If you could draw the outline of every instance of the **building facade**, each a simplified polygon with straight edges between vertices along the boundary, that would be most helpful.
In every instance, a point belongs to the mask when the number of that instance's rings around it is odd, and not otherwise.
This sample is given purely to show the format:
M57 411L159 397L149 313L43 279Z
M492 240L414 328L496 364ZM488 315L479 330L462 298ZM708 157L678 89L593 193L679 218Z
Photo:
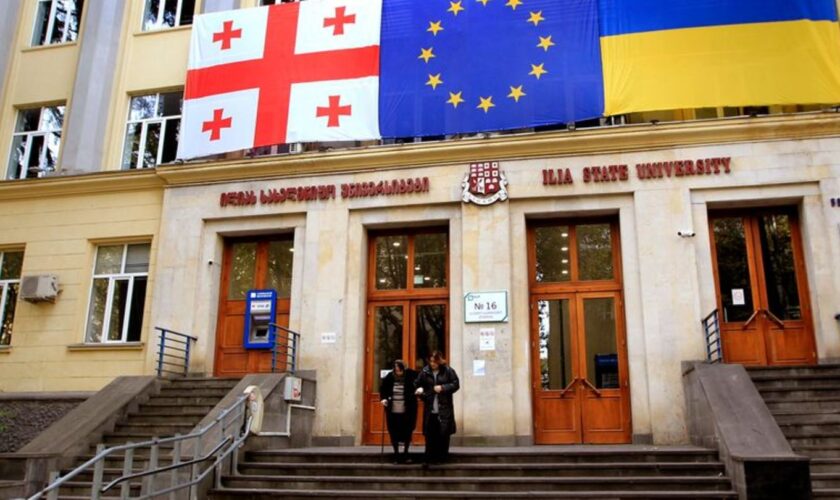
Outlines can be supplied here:
M818 107L682 110L624 116L561 129L394 144L328 144L282 147L181 164L173 164L192 13L256 5L245 1L130 2L25 0L4 3L0 39L12 41L0 58L5 74L0 102L0 155L9 159L5 182L0 183L0 234L3 340L0 350L0 391L94 390L120 375L154 373L156 325L197 336L190 371L206 375L233 376L270 369L270 353L244 346L245 298L250 289L275 290L277 322L301 333L300 367L317 371L318 397L314 434L325 444L378 443L382 427L377 380L395 358L420 367L431 350L442 349L461 377L462 389L456 396L458 436L464 444L687 443L681 363L707 357L702 320L717 310L726 361L755 365L826 363L840 358L840 171L840 113ZM32 303L18 298L22 277L55 274L62 289L54 303Z

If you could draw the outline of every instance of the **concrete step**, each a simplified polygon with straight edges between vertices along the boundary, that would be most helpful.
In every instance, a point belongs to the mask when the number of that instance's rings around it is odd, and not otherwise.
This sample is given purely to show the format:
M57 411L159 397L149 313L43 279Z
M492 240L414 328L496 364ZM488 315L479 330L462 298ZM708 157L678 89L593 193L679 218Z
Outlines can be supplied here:
M802 444L794 446L792 443L791 446L796 453L813 458L840 458L840 446L836 445L808 444Z
M465 491L454 494L444 491L426 491L413 488L400 491L358 490L275 490L240 488L226 488L222 490L211 490L209 498L215 500L246 498L250 500L273 500L280 498L287 500L299 500L315 498L343 498L419 500L432 499L441 500L478 499L487 500L494 499L529 499L533 498L558 499L618 500L623 499L721 499L731 500L738 498L735 491L639 491L617 490L606 493L598 491L530 491L526 493L514 492L495 492L491 494L483 492L469 492Z
M234 388L240 381L240 379L223 378L203 379L192 378L188 379L172 379L168 387L193 389L216 388L230 390Z
M812 471L811 475L812 489L840 489L840 474L836 473L817 473Z
M813 373L794 375L779 373L756 375L751 374L751 378L757 388L762 389L825 386L836 385L840 379L840 371L835 372Z
M527 463L505 464L447 464L427 469L417 465L407 464L395 465L389 464L319 463L312 464L290 463L267 463L245 462L240 464L239 470L242 475L272 475L285 476L304 475L347 476L366 477L388 475L397 475L401 477L422 477L426 476L443 477L485 477L502 476L523 477L616 476L722 476L726 473L723 463L654 462L650 463L613 463L609 462L595 463Z
M158 397L204 397L220 399L229 393L230 389L226 388L193 388L177 386L171 386L167 387L162 387Z
M840 437L840 423L816 423L812 424L798 423L787 423L778 425L787 438L794 438L818 436L823 436Z
M123 422L126 424L167 424L189 423L194 425L201 421L209 412L194 411L188 412L183 412L166 414L160 413L150 413L144 412L129 414Z
M170 415L181 414L186 415L199 414L206 415L214 408L215 404L183 404L162 402L151 400L149 402L140 405L136 414L149 415Z
M657 463L662 462L718 462L717 451L699 448L680 447L651 449L647 448L609 447L570 448L560 452L550 449L507 450L496 448L486 450L478 449L463 452L455 450L450 454L450 463L464 464L487 463L498 463L505 464L528 463L633 462ZM382 459L378 449L360 451L356 449L335 449L331 451L322 451L318 448L270 450L246 452L245 459L250 462L271 463L332 463L339 462L357 464L374 464L381 463Z
M836 447L840 448L840 433L835 432L833 433L828 432L824 433L811 433L807 435L792 437L788 437L788 441L791 447L795 449L802 446L818 445L825 446Z
M793 366L753 367L747 368L748 373L753 380L763 380L775 378L792 377L817 375L828 376L835 376L840 378L840 364L827 364L823 365Z
M837 458L812 458L810 463L811 465L811 473L840 473L840 456Z
M68 481L62 485L59 491L59 497L72 496L79 496L90 499L91 498L92 483L83 481ZM130 495L135 496L140 494L142 484L139 482L129 482ZM120 492L119 486L116 486L105 493L102 498L112 497L119 498Z
M160 437L168 437L177 434L187 434L195 427L195 423L179 421L178 422L162 423L142 423L132 422L118 423L115 427L115 433L134 433L147 434Z
M764 397L765 403L772 413L784 410L796 410L800 412L810 410L840 410L840 397L802 398L797 399L777 397L770 398Z
M796 423L827 423L840 422L840 409L804 409L799 408L795 409L776 410L772 412L775 419L779 424Z
M146 405L154 405L158 406L165 405L203 406L207 406L214 407L222 399L221 396L215 396L211 397L207 396L198 396L192 395L174 396L158 395L150 398Z
M840 487L835 489L812 489L812 498L831 498L836 499L840 498Z
M840 383L836 382L833 384L825 386L804 388L802 387L776 388L768 389L758 389L763 398L773 401L784 400L806 400L828 398L840 398Z
M671 476L660 477L638 476L614 477L582 476L576 477L530 477L496 476L490 477L411 477L411 488L427 491L475 491L488 493L562 490L569 491L613 491L617 490L662 491L698 490L703 491L731 491L730 479L723 477ZM391 476L357 477L337 476L292 476L249 475L245 476L222 476L224 487L287 490L351 490L355 489L399 491L406 488L406 478Z

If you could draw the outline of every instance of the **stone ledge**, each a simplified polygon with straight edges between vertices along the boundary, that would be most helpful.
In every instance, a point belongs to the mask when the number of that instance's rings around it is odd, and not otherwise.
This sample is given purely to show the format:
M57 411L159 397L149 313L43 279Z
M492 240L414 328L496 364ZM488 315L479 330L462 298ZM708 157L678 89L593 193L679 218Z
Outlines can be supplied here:
M125 343L86 343L72 344L67 346L67 350L72 352L77 351L143 351L145 344L144 342L127 342Z
M12 349L11 350L11 346L0 346L0 355L5 354L10 354Z

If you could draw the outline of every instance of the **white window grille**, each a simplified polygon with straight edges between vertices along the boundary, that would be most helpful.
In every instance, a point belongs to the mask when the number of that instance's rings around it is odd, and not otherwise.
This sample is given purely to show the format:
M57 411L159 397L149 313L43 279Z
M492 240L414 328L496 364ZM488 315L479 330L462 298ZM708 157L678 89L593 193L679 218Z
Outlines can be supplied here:
M38 46L76 41L78 36L83 4L83 0L38 0L34 28L32 38L32 46Z
M145 6L142 25L143 31L149 31L181 26L191 25L193 21L196 0L145 0Z
M20 251L5 251L0 253L0 346L6 346L10 345L12 334L13 323L17 299L19 292L21 272L24 252Z
M140 340L148 277L150 243L140 244L106 245L97 247L91 293L89 301L85 342L90 343L107 343L136 342Z
M182 103L182 92L171 92L132 97L130 107L123 152L122 169L129 169L152 168L162 163L167 163L176 160L180 126Z
M18 117L13 138L7 178L12 179L19 179L40 177L54 171L57 167L65 109L64 105L39 108L21 109L18 113Z

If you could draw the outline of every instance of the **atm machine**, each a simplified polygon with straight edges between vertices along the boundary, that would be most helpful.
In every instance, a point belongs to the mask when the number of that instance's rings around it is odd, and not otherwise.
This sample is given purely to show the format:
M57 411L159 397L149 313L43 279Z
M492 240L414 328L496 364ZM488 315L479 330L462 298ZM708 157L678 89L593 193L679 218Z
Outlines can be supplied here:
M271 349L275 341L274 328L269 325L276 322L276 312L277 294L274 289L266 290L248 290L246 298L246 307L244 337L244 349Z

